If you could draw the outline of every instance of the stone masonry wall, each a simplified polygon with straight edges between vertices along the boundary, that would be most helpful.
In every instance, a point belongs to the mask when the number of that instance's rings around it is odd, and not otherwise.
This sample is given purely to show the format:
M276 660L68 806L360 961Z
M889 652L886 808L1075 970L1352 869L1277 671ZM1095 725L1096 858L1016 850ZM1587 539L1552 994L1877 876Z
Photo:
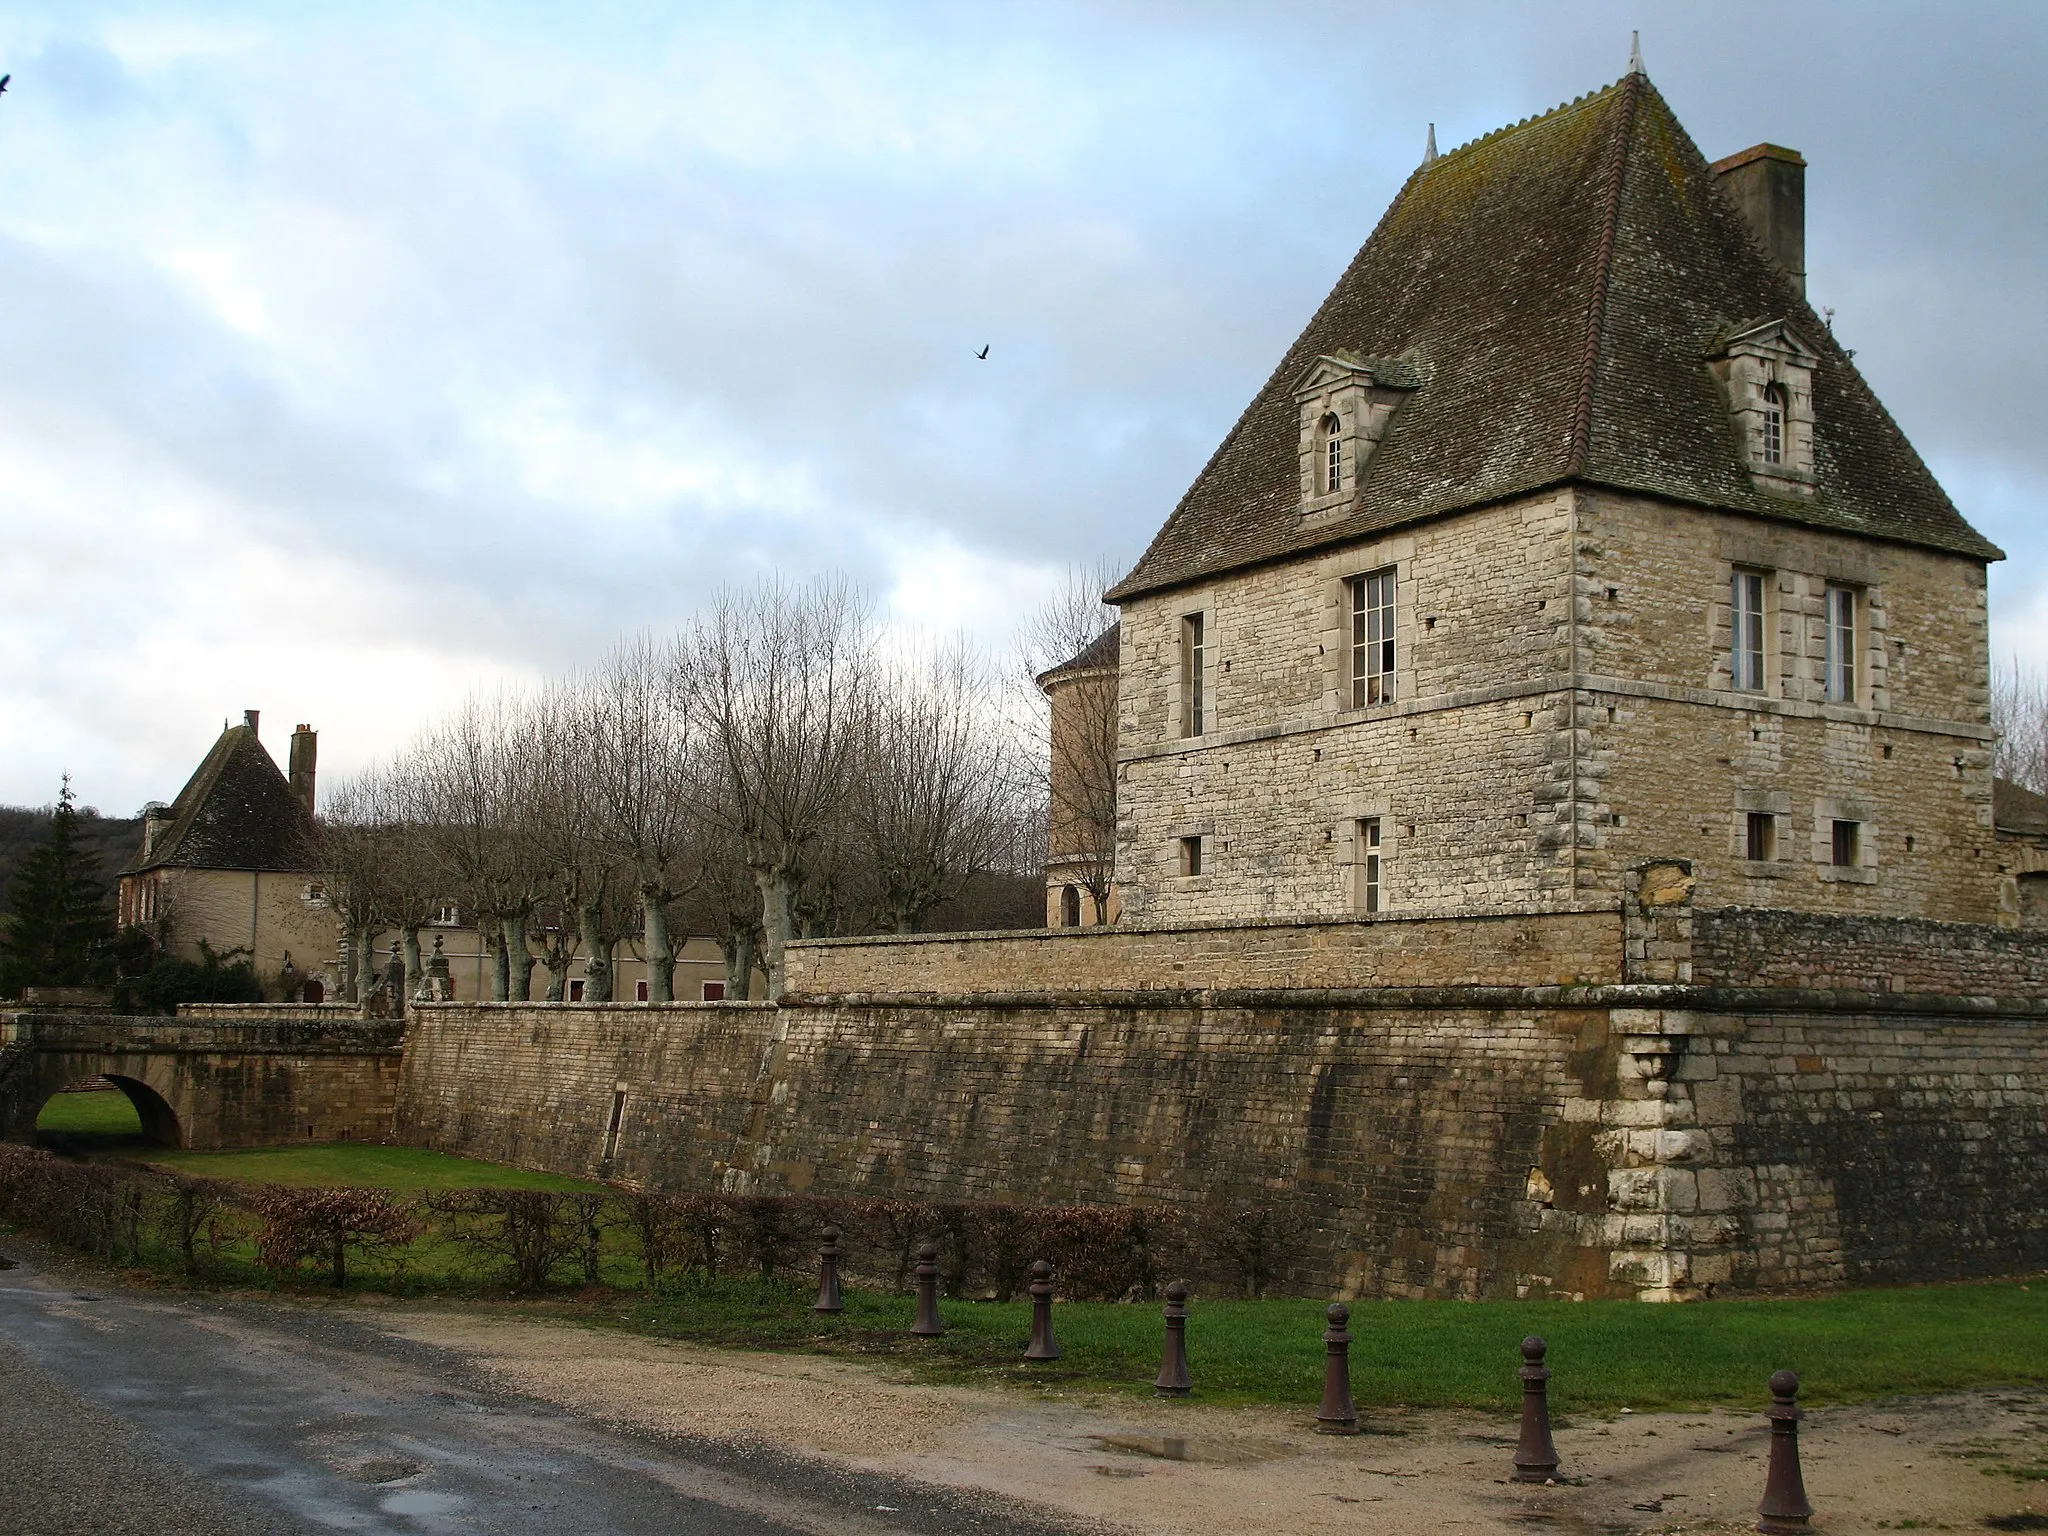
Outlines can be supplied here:
M1314 993L1167 993L786 1006L426 1006L413 1023L397 1117L401 1138L439 1149L668 1187L1022 1200L1141 1201L1198 1209L1211 1198L1259 1198L1296 1215L1306 1233L1284 1279L1298 1291L1397 1296L1634 1295L1660 1300L1734 1289L2020 1271L2048 1261L2048 1007L1626 985L1559 989L1391 989ZM605 1126L622 1093L621 1135L607 1163Z
M1356 822L1379 817L1387 910L1550 905L1619 894L1624 871L1652 857L1691 863L1703 902L1989 923L2015 920L1992 833L1983 567L1959 557L1626 495L1580 490L1538 496L1130 602L1123 611L1118 879L1128 918L1149 923L1331 916L1358 908ZM1397 573L1395 702L1349 709L1347 578L1391 566ZM1766 688L1752 695L1731 687L1729 582L1737 567L1766 572ZM1831 583L1854 590L1858 629L1856 697L1825 701L1823 602ZM1189 613L1205 619L1204 731L1187 738L1180 633ZM1775 816L1776 856L1751 863L1742 840L1749 812ZM1830 829L1837 818L1865 828L1857 863L1833 867ZM1181 840L1202 838L1203 872L1185 873Z
M1133 923L1102 929L916 935L801 941L788 947L788 993L795 997L861 994L977 994L1087 990L1564 984L1622 980L1621 917L1612 905L1600 910L1430 919L1416 914L1284 923L1148 927Z
M2048 998L2048 945L2042 933L1990 926L1880 917L1835 918L1783 910L1724 908L1701 910L1694 915L1693 962L1695 979L1703 983L1751 987L1800 987L1884 993L1946 994L1979 997Z

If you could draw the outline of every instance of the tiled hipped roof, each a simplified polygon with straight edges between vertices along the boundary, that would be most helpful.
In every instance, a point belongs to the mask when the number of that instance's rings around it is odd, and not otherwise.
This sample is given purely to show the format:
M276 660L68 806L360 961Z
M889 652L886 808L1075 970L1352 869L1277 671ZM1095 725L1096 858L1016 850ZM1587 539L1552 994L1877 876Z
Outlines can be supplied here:
M171 806L170 824L148 856L138 855L122 873L167 866L216 869L298 871L308 867L312 820L252 728L244 724L226 729Z
M1110 626L1073 656L1037 676L1035 682L1041 690L1068 676L1095 670L1116 668L1120 655L1120 620Z
M1217 450L1112 600L1379 533L1402 524L1575 480L1993 559L2001 553L1966 523L1818 317L1759 245L1660 94L1638 73L1604 90L1476 141L1419 168L1273 374ZM1785 320L1820 354L1814 377L1816 493L1809 499L1774 498L1752 482L1726 401L1705 361L1717 335L1735 324ZM1296 386L1319 356L1338 353L1409 360L1422 381L1394 416L1349 513L1305 528L1300 514Z

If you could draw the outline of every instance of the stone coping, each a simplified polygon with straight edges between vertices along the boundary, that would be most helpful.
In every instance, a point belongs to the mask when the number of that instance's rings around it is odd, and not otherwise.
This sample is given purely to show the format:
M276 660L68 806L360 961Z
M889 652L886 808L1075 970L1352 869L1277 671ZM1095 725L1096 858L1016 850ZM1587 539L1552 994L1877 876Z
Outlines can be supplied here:
M1276 932L1294 929L1365 928L1423 922L1520 920L1620 914L1620 897L1611 897L1541 906L1436 907L1353 914L1315 915L1269 919L1146 924L1136 923L1067 927L861 935L791 940L787 948L810 950L870 946L936 944L991 941L1026 941L1097 940L1121 937L1217 933Z

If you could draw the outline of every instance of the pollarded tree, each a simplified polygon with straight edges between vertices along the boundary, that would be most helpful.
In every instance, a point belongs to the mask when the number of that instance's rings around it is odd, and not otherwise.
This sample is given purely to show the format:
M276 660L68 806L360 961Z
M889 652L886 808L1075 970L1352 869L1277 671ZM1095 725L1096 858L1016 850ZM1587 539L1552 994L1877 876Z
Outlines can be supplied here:
M74 796L67 773L63 779L47 838L23 856L10 881L9 909L0 929L0 995L17 995L23 986L82 986L106 978L115 932L97 856L81 839Z
M820 580L796 589L773 581L744 592L722 591L710 616L693 627L678 648L679 685L709 746L694 801L709 813L725 813L760 895L763 957L772 996L780 996L786 981L786 945L794 934L794 904L807 852L844 811L857 775L874 664L866 600L844 580Z
M682 671L673 645L659 645L644 635L618 645L585 684L588 694L588 750L598 847L629 874L641 919L651 1001L672 1002L675 950L671 930L671 906L702 882L703 815L691 798L691 783L704 777L689 762L694 750L689 691L682 686Z

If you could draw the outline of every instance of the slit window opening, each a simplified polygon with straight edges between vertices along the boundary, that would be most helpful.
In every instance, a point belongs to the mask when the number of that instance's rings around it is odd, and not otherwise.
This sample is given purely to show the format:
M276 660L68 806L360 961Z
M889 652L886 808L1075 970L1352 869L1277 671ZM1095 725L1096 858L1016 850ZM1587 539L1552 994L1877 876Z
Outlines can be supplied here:
M1764 617L1765 577L1761 572L1739 570L1733 573L1731 588L1731 611L1732 633L1731 673L1734 688L1739 691L1760 692L1764 691Z
M1856 674L1856 592L1849 587L1829 586L1825 594L1825 696L1828 702L1853 703L1857 697Z
M1376 913L1382 909L1382 830L1380 817L1369 817L1358 820L1356 828L1356 853L1357 905L1363 912Z
M1204 734L1206 713L1205 684L1206 649L1204 614L1196 613L1185 616L1182 629L1183 711L1182 735L1197 736Z
M626 1090L618 1089L613 1094L609 1117L603 1145L602 1160L608 1163L614 1159L619 1141L626 1098Z
M1203 839L1198 835L1181 838L1179 843L1180 853L1180 868L1182 876L1200 876L1203 872Z

